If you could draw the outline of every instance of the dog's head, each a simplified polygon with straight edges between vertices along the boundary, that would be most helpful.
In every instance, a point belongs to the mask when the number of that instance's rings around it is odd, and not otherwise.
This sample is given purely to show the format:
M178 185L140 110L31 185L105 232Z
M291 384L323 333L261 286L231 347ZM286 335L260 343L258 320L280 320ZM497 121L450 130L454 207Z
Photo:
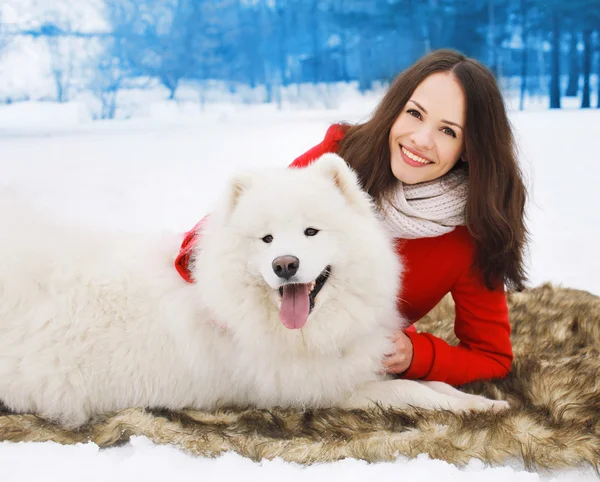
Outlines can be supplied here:
M196 266L196 277L208 292L205 298L218 316L237 325L253 315L259 319L253 323L276 324L288 330L310 330L315 323L322 324L355 317L372 318L383 305L385 310L394 305L399 276L399 265L390 239L376 218L370 198L359 186L356 175L338 155L327 154L305 169L270 169L238 174L232 179L223 205L209 223Z

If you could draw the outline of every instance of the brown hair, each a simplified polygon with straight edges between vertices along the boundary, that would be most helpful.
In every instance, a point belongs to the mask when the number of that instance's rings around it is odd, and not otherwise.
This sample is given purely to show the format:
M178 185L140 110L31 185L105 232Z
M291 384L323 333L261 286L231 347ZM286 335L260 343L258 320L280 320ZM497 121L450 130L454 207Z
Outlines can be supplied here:
M369 120L365 123L344 127L347 131L337 151L357 173L365 190L379 203L391 192L398 181L392 173L389 143L389 135L392 125L419 84L429 75L440 72L451 72L462 86L466 99L465 149L464 156L466 163L458 162L454 169L465 169L469 177L466 217L467 226L475 242L475 265L481 270L485 284L490 289L504 281L509 289L522 290L526 279L523 254L528 235L524 220L524 209L527 193L516 157L516 147L500 89L490 71L480 63L453 50L442 49L425 56L399 75L394 81Z

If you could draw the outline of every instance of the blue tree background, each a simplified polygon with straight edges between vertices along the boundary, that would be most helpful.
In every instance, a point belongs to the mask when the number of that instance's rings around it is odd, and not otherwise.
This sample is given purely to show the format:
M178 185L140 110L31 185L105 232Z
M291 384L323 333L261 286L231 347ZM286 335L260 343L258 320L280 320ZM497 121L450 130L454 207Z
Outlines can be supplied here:
M101 118L112 118L116 113L118 92L132 85L157 83L164 87L168 99L175 99L182 82L194 83L205 88L216 80L233 92L242 87L264 89L260 102L280 102L282 90L291 85L352 83L362 92L390 82L397 73L431 50L444 47L454 48L478 59L491 68L508 95L518 99L520 109L526 108L525 98L533 96L547 97L549 109L562 108L565 97L577 98L579 108L600 108L600 0L311 0L103 0L102 14L108 27L102 31L78 31L59 19L47 18L36 28L17 29L0 21L0 53L11 37L30 36L47 42L56 89L55 101L67 102L75 89L72 80L73 65L85 63L90 80L76 88L91 91L102 103ZM66 42L82 38L94 40L97 50L94 60L69 56L60 46ZM7 97L2 101L26 100Z

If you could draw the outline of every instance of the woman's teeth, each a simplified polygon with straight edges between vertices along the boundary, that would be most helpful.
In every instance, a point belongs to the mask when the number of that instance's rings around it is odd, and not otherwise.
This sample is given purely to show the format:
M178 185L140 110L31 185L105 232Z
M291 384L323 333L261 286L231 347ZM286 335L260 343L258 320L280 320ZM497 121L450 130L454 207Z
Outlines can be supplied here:
M430 161L429 161L416 155L402 147L402 151L406 156L410 158L410 159L423 164L428 164L432 162Z

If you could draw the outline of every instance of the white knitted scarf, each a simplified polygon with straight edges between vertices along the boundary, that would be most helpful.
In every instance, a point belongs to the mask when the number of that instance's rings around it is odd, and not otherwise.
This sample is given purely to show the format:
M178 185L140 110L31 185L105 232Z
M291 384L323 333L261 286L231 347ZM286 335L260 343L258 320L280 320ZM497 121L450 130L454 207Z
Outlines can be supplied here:
M408 239L440 236L452 231L456 226L465 224L465 209L467 198L467 175L463 170L450 172L438 179L413 185L409 185L399 182L396 190L389 199L383 201L379 214L386 227L394 238Z

